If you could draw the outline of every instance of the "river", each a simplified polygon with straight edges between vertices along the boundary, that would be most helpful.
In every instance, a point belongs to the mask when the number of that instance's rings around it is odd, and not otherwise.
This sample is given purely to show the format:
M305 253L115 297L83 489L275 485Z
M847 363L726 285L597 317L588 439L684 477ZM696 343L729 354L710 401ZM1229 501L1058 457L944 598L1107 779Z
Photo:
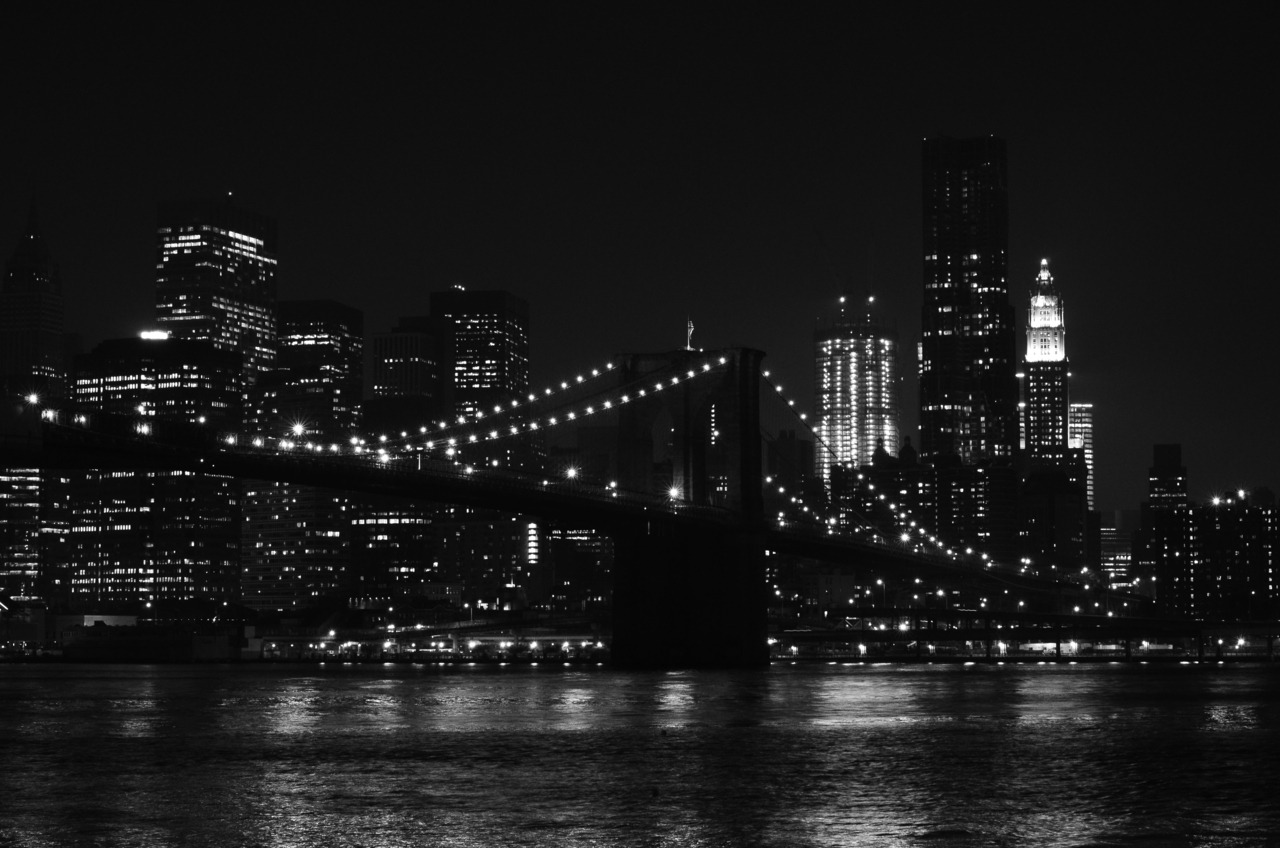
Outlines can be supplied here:
M625 673L602 667L345 665L130 666L45 664L0 666L0 846L582 846L1280 846L1280 668L1275 665L855 665L779 664L754 672Z

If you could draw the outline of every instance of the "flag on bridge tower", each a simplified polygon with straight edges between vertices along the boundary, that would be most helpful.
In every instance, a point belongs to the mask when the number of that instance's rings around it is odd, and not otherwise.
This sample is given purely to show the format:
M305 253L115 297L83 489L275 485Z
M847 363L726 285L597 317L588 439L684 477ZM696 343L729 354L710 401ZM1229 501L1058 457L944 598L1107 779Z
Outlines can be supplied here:
M694 330L694 324L690 316L687 320L686 350L693 351L692 342L692 337Z

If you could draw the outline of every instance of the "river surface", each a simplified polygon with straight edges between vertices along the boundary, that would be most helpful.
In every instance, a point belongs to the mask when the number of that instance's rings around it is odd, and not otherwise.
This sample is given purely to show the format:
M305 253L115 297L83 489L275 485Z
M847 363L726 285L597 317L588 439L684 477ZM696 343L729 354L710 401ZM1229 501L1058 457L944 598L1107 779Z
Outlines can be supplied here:
M754 672L625 673L597 667L525 666L326 665L148 666L0 665L0 846L913 846L1280 846L1280 668L1274 665L780 665Z

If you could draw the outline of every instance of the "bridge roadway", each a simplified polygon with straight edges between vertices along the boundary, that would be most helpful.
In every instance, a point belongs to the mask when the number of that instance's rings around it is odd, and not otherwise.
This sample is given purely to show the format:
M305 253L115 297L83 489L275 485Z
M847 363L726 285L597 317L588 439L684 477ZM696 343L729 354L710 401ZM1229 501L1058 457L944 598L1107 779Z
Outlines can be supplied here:
M740 512L653 495L485 468L471 470L418 453L397 455L384 463L376 453L341 455L298 447L288 451L232 443L213 429L177 422L149 421L149 432L140 435L136 418L98 414L85 424L33 419L33 412L24 411L5 420L0 460L10 467L155 469L195 471L241 479L263 479L512 512L593 527L612 536L615 544L614 657L620 664L640 666L758 665L767 662L765 550L884 574L971 583L993 581L1031 593L1080 593L1080 587L982 567L832 533L819 525L808 531L753 524ZM666 634L656 645L654 631Z

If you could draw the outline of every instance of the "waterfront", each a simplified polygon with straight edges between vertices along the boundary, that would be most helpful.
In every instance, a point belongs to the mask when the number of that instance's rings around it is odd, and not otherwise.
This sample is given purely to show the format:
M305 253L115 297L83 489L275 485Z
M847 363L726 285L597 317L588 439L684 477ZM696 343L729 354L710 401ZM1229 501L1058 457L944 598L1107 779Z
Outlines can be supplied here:
M1280 844L1280 671L1273 665L782 665L755 672L622 673L602 667L353 665L215 666L25 665L0 667L0 846L94 845L629 846L1187 845L1244 846Z

